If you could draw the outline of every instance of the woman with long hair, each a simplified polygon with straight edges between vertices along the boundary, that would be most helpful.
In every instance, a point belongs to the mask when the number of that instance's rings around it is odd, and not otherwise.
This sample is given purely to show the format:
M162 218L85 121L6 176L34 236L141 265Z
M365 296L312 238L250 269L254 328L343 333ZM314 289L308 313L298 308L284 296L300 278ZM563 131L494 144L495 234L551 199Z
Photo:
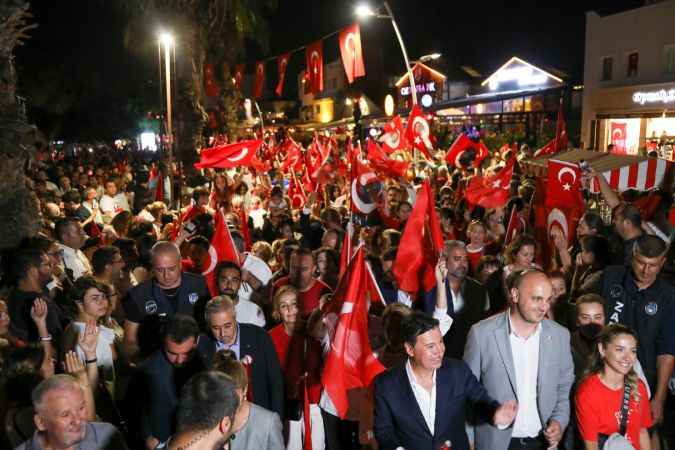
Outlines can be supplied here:
M334 249L327 247L322 247L314 251L316 263L317 277L334 290L337 286L339 270L339 257L337 253Z
M285 381L286 393L285 403L286 409L284 423L288 430L288 449L302 449L302 424L301 417L304 391L306 388L309 399L312 435L313 444L323 442L323 423L318 405L321 393L321 368L322 350L320 342L308 334L308 326L303 319L301 301L298 290L292 286L286 285L276 291L273 300L273 318L281 323L269 331L280 362Z
M652 424L649 397L645 383L637 375L634 368L637 361L637 351L638 341L634 332L629 328L619 324L610 324L603 329L597 339L597 343L575 396L575 407L579 432L586 450L595 450L602 448L603 438L620 432L620 423L625 412L625 437L636 450L651 450L648 429Z
M609 243L605 237L596 235L585 235L579 239L580 250L577 254L575 264L575 268L572 279L570 294L570 298L573 302L576 297L593 291L600 281L601 276L604 268L611 263L611 257Z

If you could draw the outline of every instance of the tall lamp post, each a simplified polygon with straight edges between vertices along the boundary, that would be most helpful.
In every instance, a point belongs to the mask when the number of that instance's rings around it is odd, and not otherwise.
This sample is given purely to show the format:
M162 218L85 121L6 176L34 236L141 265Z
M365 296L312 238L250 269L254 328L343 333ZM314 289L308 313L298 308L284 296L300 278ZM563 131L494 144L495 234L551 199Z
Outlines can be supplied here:
M405 44L402 37L393 13L386 0L383 3L383 7L386 13L384 14L376 10L371 9L368 5L363 4L358 6L355 11L356 15L363 18L368 17L375 17L381 19L388 19L390 20L400 45L409 79L411 88L413 106L417 104L417 96L416 87Z
M159 45L164 47L165 62L166 92L166 127L167 139L166 154L167 166L170 187L169 190L170 202L173 203L173 178L172 174L173 152L172 108L171 91L171 50L174 44L174 37L170 34L165 32L160 34L159 39ZM159 182L164 183L164 176Z

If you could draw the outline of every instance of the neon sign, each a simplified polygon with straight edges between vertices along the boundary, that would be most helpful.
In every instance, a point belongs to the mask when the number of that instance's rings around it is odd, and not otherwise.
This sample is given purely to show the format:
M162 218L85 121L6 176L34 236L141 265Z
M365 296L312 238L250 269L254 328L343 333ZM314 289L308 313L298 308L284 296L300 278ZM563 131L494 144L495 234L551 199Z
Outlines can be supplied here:
M422 83L416 86L416 93L423 93L436 92L436 84L432 81L433 82ZM400 92L402 96L407 96L411 94L411 89L409 86L401 87Z
M670 89L668 90L663 89L656 91L639 92L634 92L632 98L634 103L638 103L643 106L646 103L668 103L675 102L675 89Z

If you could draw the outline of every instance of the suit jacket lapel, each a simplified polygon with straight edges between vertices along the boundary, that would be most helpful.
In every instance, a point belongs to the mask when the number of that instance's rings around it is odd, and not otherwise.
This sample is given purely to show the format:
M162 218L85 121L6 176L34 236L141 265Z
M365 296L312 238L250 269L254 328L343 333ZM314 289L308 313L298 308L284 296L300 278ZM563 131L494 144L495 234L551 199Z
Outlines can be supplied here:
M431 433L427 425L418 403L407 375L405 362L399 369L399 382L401 386L401 394L403 398L402 405L414 405L414 407L411 406L409 409L420 427L430 435ZM437 383L437 400L438 398L438 381ZM438 409L437 411L437 418L438 416Z
M449 393L452 385L452 380L443 377L444 372L441 368L436 371L436 411L434 425L435 429L434 434L439 437L445 431L445 427L448 424L447 415L448 400L450 397Z
M537 377L537 396L538 402L542 397L542 391L546 378L549 374L545 373L546 360L548 360L549 354L552 350L550 349L552 342L549 326L544 319L541 323L541 329L539 341L539 351ZM541 411L541 406L539 406L539 410Z
M501 322L497 324L494 334L496 344L507 373L512 389L517 399L517 386L512 351L510 343L508 316L508 309L507 312L503 313L501 317Z

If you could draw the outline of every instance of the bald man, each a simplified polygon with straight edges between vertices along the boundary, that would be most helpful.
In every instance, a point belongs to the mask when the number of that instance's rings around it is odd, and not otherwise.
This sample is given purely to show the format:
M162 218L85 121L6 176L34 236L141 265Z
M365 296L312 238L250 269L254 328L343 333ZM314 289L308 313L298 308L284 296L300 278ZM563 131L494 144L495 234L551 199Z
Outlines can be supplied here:
M569 394L574 378L569 332L563 327L545 317L550 307L553 294L551 282L547 274L535 269L529 269L522 273L511 290L512 304L506 311L477 323L470 330L464 355L464 359L480 382L484 385L491 397L501 403L514 398L518 398L518 409L515 421L508 428L498 427L490 423L476 423L472 429L475 448L499 448L513 450L524 450L545 449L557 446L569 421Z

